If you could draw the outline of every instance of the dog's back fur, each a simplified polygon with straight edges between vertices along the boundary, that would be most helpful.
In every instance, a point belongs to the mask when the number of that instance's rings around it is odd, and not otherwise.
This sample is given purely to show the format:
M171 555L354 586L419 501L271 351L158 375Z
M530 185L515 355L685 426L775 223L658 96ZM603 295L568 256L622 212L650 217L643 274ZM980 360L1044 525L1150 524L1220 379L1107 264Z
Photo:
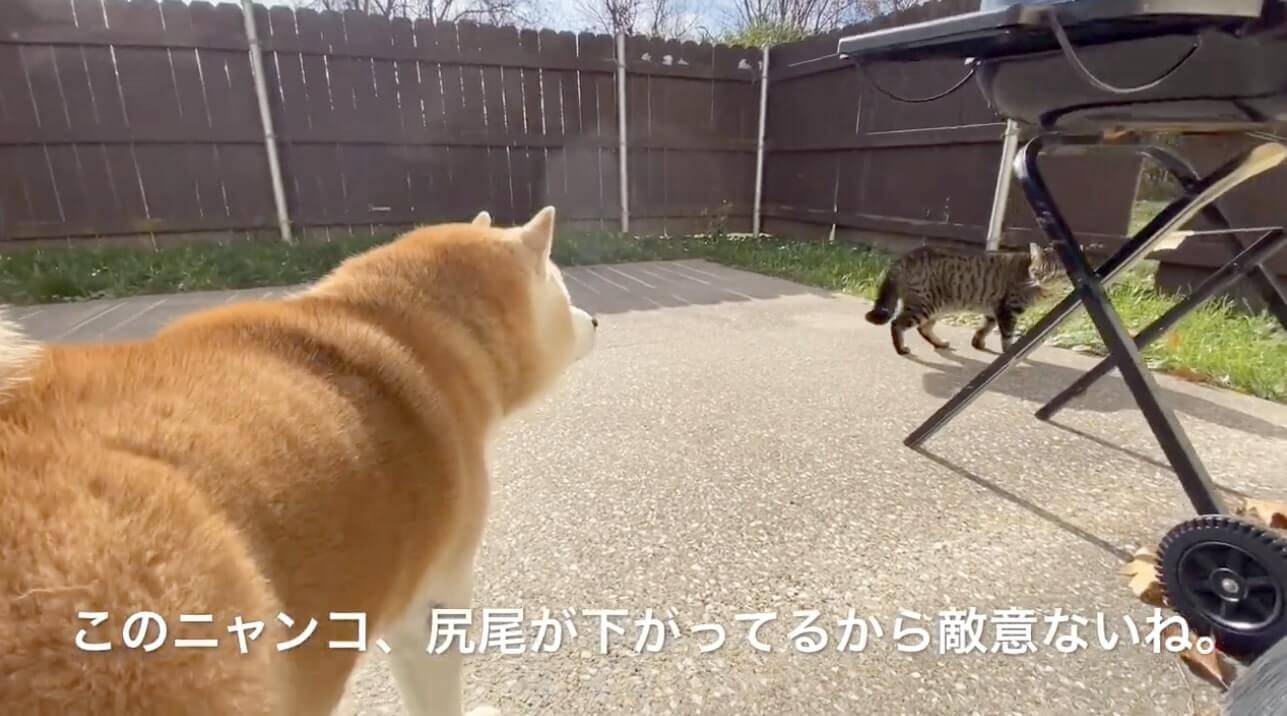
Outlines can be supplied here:
M426 692L403 695L413 713L459 713L458 694L440 693L451 681L416 682L426 640L413 651L429 601L468 607L468 583L488 504L485 446L498 420L542 393L593 342L589 316L570 307L561 279L548 259L554 212L548 208L522 228L494 229L485 214L473 223L427 227L349 261L308 291L280 301L235 304L183 318L150 340L128 343L47 347L34 359L4 367L8 389L0 405L0 698L7 712L27 714L325 714L336 705L358 652L328 647L328 641L358 640L356 622L329 618L335 612L364 612L371 646L382 633L401 654L399 686ZM125 648L121 633L127 617L142 610L162 615L170 632L156 651ZM229 628L238 619L265 625L244 655ZM218 649L175 647L175 638L218 638ZM109 652L89 653L74 646L80 628L87 642L111 642ZM285 652L276 646L306 631L312 619L318 623L307 641ZM180 614L210 614L210 624L181 624ZM108 612L108 621L94 626L78 612Z

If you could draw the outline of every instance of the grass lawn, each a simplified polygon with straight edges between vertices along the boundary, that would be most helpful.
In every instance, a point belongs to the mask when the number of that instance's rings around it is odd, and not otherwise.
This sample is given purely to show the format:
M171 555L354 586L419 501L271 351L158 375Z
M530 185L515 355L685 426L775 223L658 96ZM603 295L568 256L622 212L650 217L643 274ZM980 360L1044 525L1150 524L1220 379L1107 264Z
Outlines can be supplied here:
M276 243L242 243L196 246L155 251L115 248L37 251L0 256L0 303L23 304L155 293L296 284L318 278L345 257L380 243L376 237L292 246ZM889 258L886 254L845 244L811 243L772 239L696 238L680 239L633 238L606 234L564 236L556 244L556 259L561 265L685 258L702 258L831 290L872 298ZM1214 301L1192 314L1163 339L1144 353L1153 369L1287 403L1287 339L1268 315L1249 316ZM1176 302L1152 289L1151 267L1140 265L1120 280L1110 291L1115 305L1132 332L1136 332ZM1084 311L1079 311L1051 338L1051 344L1102 355L1104 348ZM1058 297L1024 315L1030 324ZM974 324L978 317L962 317Z

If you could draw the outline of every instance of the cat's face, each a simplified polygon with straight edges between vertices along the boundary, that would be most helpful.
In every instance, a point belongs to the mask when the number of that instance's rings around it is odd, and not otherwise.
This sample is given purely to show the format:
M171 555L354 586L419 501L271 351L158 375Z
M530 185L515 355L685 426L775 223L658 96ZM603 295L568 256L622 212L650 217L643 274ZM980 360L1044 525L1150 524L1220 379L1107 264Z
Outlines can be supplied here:
M1060 278L1066 274L1055 250L1051 247L1043 248L1034 243L1029 243L1030 254L1029 275L1034 282L1040 285L1044 285Z

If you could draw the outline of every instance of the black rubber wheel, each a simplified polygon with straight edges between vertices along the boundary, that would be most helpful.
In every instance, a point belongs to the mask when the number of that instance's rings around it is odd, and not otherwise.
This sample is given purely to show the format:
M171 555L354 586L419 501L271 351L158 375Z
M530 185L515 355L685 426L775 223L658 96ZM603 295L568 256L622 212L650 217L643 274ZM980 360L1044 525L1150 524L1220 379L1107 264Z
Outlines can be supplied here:
M1169 604L1200 634L1212 636L1223 651L1236 656L1257 656L1287 635L1287 541L1267 529L1228 515L1207 515L1183 523L1173 528L1160 542L1158 560L1158 576Z

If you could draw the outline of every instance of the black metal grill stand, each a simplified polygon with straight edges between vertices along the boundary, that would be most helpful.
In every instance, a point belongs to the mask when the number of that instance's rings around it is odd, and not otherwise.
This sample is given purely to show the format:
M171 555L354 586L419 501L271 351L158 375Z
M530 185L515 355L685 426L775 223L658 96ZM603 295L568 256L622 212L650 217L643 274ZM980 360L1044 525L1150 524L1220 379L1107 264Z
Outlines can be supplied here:
M1269 308L1287 330L1287 299L1280 283L1261 265L1286 243L1283 228L1270 229L1245 249L1224 213L1214 204L1220 197L1246 181L1287 161L1287 145L1269 140L1250 149L1202 177L1181 156L1163 146L1141 142L1106 143L1098 137L1074 137L1047 133L1031 140L1016 157L1014 170L1041 228L1053 244L1075 289L910 435L904 444L918 448L959 414L994 381L1034 349L1079 307L1085 307L1108 351L1108 357L1036 413L1046 420L1114 367L1118 369L1198 514L1217 514L1225 512L1220 496L1172 410L1158 398L1156 382L1141 358L1140 351L1205 302L1247 276L1255 283ZM1100 267L1093 269L1082 246L1066 222L1041 173L1038 160L1043 155L1083 154L1091 151L1136 152L1160 164L1181 183L1185 194L1168 205ZM1200 214L1224 231L1236 255L1169 311L1134 337L1127 332L1106 293L1106 286L1160 241Z

